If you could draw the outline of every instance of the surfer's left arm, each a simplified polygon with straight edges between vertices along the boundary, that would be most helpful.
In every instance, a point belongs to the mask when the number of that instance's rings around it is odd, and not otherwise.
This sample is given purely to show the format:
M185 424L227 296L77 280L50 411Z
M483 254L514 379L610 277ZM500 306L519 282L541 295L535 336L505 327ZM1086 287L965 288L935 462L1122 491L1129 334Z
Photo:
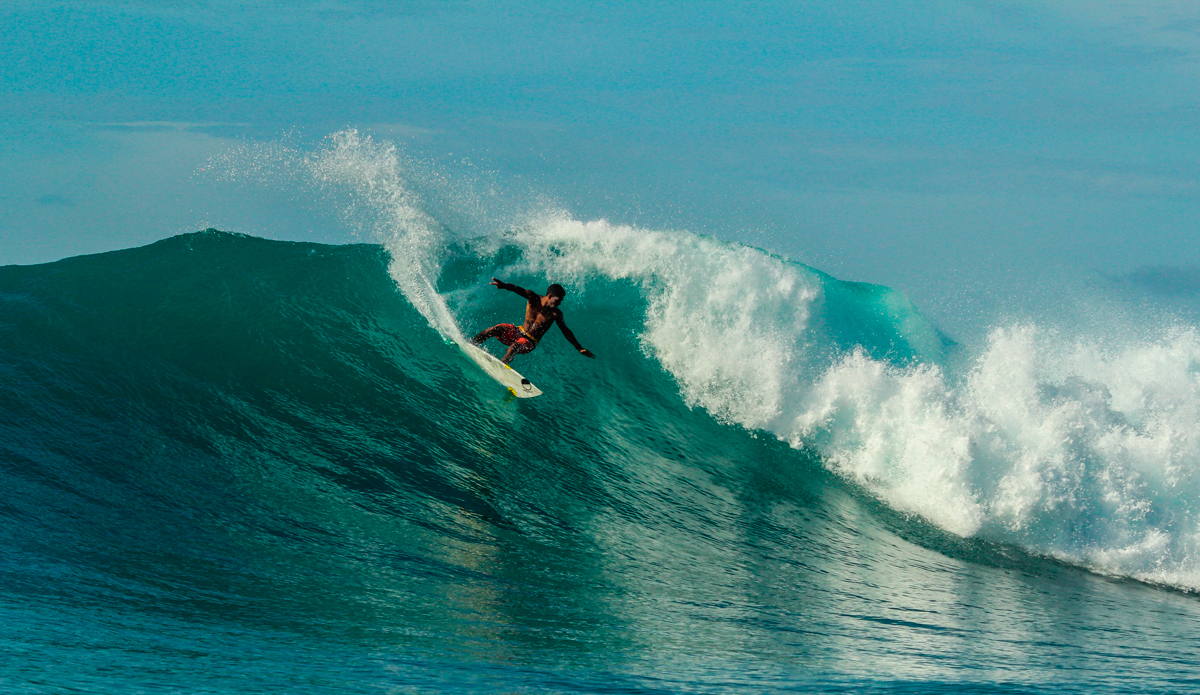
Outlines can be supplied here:
M494 277L489 284L495 286L499 289L506 290L520 295L530 301L534 301L540 299L540 295L530 290L518 286L514 284L503 282Z
M595 355L581 346L570 329L566 325L561 316L559 316L556 321L565 338L583 355L590 358L595 358Z

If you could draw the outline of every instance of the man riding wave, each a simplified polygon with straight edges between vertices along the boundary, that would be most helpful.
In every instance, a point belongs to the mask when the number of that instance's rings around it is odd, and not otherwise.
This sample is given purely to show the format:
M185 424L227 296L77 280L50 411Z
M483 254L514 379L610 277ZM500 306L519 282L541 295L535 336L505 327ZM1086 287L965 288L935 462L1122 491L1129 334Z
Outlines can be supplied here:
M563 313L558 307L567 293L561 285L551 284L544 296L512 284L503 282L493 277L490 284L504 290L516 293L527 299L527 304L524 322L521 326L505 323L498 324L480 333L473 338L472 342L478 345L490 338L495 337L509 348L502 360L506 365L518 354L526 354L534 350L545 333L557 322L565 338L583 355L590 358L596 357L590 351L582 347L563 321Z

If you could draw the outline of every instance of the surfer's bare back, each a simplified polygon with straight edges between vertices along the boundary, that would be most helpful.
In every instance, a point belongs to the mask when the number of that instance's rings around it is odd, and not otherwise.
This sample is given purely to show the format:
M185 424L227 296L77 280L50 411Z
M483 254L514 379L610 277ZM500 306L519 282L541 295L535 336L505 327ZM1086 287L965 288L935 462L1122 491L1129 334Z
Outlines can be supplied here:
M516 293L527 299L527 304L524 322L521 326L504 323L498 324L476 335L471 341L476 344L481 344L491 337L495 337L510 348L501 360L507 364L518 354L525 354L534 350L540 340L553 325L557 323L566 339L583 355L590 358L596 357L590 351L582 347L563 321L563 313L558 308L566 294L565 290L558 284L551 284L544 296L518 286L492 278L490 284L500 289Z

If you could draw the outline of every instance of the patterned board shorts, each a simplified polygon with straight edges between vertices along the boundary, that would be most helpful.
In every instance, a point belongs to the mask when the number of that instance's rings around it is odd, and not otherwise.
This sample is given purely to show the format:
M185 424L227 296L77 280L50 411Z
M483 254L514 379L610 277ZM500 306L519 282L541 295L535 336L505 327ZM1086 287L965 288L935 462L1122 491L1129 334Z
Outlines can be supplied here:
M517 354L526 354L534 350L537 343L528 336L521 328L512 324L499 324L504 329L497 337L504 345L514 347Z

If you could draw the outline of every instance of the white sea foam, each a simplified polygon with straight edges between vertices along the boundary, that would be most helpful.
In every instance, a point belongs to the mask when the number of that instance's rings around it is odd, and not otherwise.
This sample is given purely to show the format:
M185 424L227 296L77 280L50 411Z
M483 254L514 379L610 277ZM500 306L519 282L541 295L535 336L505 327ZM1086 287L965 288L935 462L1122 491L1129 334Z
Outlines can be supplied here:
M893 364L869 357L867 349L849 349L822 364L826 280L804 268L759 251L685 233L656 232L559 216L538 221L514 235L534 269L584 285L595 274L637 282L648 299L641 343L675 377L685 400L727 421L772 433L796 446L816 449L834 472L855 481L898 510L919 515L953 533L1006 541L1103 572L1200 589L1200 337L1194 329L1169 330L1152 339L1111 347L1113 340L1067 340L1028 324L994 329L985 344L950 374L946 365L925 362Z
M758 250L684 233L654 232L599 221L583 223L560 215L539 221L516 235L515 240L527 249L528 263L549 275L581 285L597 273L613 279L630 279L642 287L648 301L641 338L645 350L675 376L688 405L703 407L718 418L756 429L768 427L785 412L789 394L797 385L793 378L800 373L811 307L819 292L819 283Z

